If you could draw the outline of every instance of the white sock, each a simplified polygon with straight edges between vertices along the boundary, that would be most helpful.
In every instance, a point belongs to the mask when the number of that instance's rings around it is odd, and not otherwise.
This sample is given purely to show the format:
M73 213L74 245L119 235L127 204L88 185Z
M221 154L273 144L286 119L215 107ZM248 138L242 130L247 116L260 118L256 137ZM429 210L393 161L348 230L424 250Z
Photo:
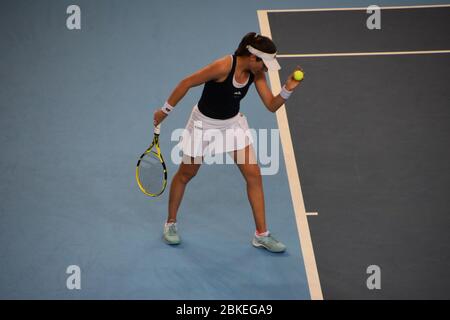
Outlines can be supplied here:
M257 231L255 231L255 236L259 238L262 237L267 237L270 233L268 230L267 231L263 233L259 233L259 235Z
M176 225L176 222L171 222L167 223L166 221L165 226L166 227L170 227L172 225Z

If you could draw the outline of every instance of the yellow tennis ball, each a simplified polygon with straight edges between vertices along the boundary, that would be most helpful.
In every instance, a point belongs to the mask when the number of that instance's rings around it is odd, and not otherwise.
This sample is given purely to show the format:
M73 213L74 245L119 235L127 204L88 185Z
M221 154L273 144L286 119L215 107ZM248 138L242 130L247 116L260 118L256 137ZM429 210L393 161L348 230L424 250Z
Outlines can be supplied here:
M302 71L298 70L294 72L294 79L297 81L301 81L304 77L304 73Z

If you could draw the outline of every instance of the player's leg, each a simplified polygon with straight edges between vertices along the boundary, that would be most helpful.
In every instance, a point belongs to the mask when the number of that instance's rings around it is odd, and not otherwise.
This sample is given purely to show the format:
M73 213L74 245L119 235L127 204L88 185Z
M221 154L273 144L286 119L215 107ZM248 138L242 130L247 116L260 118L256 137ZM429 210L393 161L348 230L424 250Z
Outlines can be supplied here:
M247 191L247 195L251 206L256 227L256 230L260 233L266 232L265 209L263 185L261 173L259 166L257 163L253 148L250 144L244 149L233 152L233 158L236 163L246 182Z
M168 216L167 223L176 222L177 213L181 202L183 197L186 186L191 179L196 175L200 167L201 163L197 158L183 157L183 160L179 167L177 173L173 176L170 188L169 201L168 212Z
M164 226L163 237L164 241L171 245L177 245L181 243L181 240L179 236L176 223L177 213L184 194L185 188L188 183L197 173L202 162L197 163L194 158L188 158L184 157L182 163L181 163L177 172L173 177L170 189L169 200L169 209L167 221Z
M256 227L256 231L252 243L255 247L262 247L272 252L280 253L286 251L286 246L282 243L273 237L267 229L265 215L265 207L263 186L261 172L252 146L248 145L246 148L233 152L233 157L247 184L247 193L249 201L251 205Z

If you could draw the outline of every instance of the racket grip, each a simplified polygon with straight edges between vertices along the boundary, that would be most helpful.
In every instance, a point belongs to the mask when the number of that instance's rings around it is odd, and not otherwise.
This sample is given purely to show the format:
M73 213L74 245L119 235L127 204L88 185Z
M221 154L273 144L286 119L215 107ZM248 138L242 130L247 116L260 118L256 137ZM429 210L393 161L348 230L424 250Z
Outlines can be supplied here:
M154 134L158 134L159 135L160 134L160 130L161 124L158 124L158 125L154 127Z

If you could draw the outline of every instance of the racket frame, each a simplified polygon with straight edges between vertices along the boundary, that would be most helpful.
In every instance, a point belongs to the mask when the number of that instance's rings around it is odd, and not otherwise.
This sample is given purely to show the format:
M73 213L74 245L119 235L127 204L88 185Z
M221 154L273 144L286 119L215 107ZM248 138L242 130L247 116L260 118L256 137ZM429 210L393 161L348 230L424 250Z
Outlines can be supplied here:
M138 160L136 167L136 180L139 187L142 192L146 195L152 197L158 197L164 192L167 185L167 169L160 149L159 142L159 134L160 130L159 126L155 127L153 140L148 149L142 154ZM152 193L147 191L142 185L139 178L139 166L142 159L146 155L151 152L160 160L163 168L163 174L164 178L163 183L161 190L157 193ZM152 150L156 148L156 152Z

